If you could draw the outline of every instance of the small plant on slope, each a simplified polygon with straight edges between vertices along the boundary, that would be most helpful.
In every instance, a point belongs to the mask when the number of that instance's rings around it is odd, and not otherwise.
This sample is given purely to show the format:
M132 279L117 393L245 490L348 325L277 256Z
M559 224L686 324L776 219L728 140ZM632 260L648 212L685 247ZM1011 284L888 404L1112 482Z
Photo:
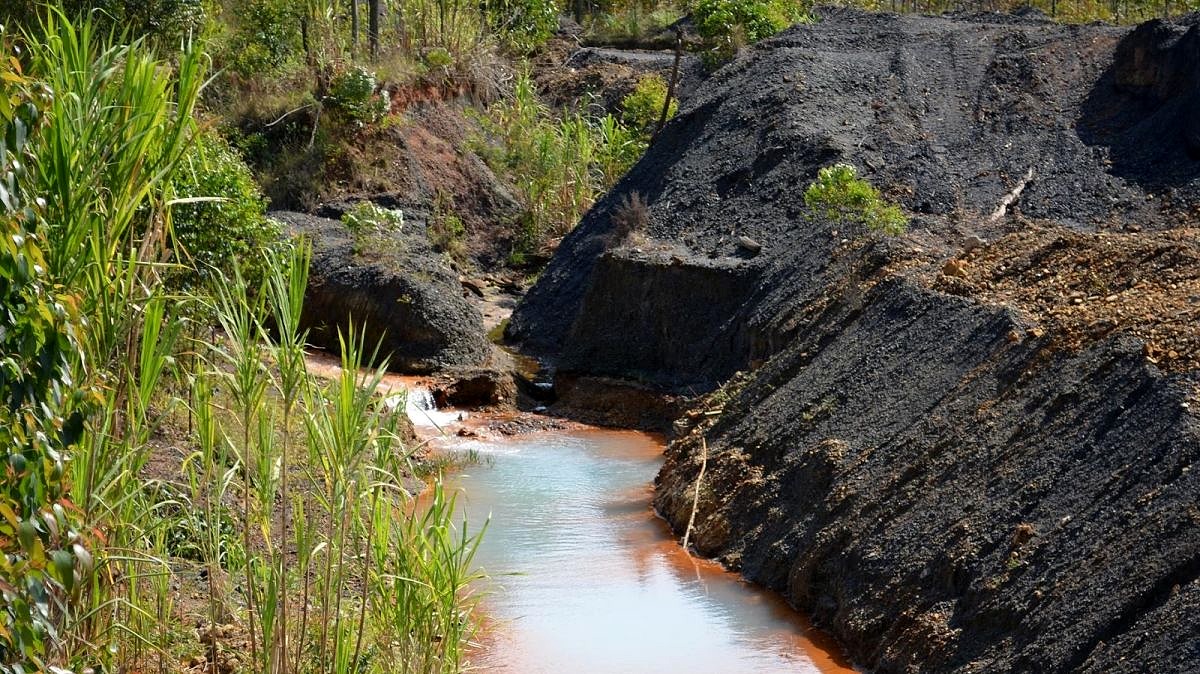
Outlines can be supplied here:
M662 76L657 74L651 74L641 78L633 91L622 99L622 119L629 126L648 135L659 121L668 93L668 84ZM677 101L672 100L668 108L667 119L671 118L676 114L678 106Z
M858 177L856 169L852 165L839 163L820 170L816 181L809 185L804 194L805 204L830 219L841 222L852 222L864 225L870 230L892 235L902 234L907 228L908 220L897 205L888 203L881 197L877 189L864 179Z

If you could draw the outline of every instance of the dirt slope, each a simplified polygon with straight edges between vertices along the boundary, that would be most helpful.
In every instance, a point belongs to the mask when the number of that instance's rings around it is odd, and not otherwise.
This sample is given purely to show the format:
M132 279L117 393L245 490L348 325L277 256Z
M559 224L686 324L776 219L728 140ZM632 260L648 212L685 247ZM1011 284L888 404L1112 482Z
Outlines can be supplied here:
M1019 17L897 17L828 9L816 26L798 27L748 52L703 85L643 160L562 244L555 259L515 314L508 333L531 350L555 354L563 377L613 375L690 393L712 391L679 425L659 480L657 506L677 529L687 523L704 446L709 461L693 538L701 551L784 593L845 643L853 657L874 672L1193 671L1200 655L1200 480L1192 466L1200 457L1200 236L1195 217L1200 173L1194 127L1200 32L1190 21L1129 29L1055 25ZM914 216L908 235L887 238L817 217L803 206L802 191L820 167L847 160ZM635 190L649 202L645 228L623 242L614 236L614 214ZM1006 214L992 214L1032 168L1033 176Z
M1029 217L1052 219L1081 230L1136 224L1145 228L1170 226L1190 217L1200 165L1187 156L1187 121L1178 119L1179 98L1189 94L1185 87L1164 104L1145 89L1122 83L1158 75L1173 53L1165 45L1192 50L1191 39L1179 40L1176 27L1153 27L1131 36L1129 29L1056 25L998 15L975 20L862 14L830 10L817 26L796 28L754 49L707 81L647 156L615 191L585 218L515 317L509 334L532 350L556 351L566 344L596 264L609 246L612 211L625 193L638 190L650 202L650 238L683 244L687 255L717 258L737 255L737 236L747 235L763 244L774 262L800 249L799 257L778 266L819 275L830 248L843 235L803 221L802 191L820 167L843 160L854 164L875 184L918 216L917 230L935 234L939 243L959 245L972 235L991 237L1006 223L989 224L984 218L1032 167L1036 176L1020 196L1018 211ZM1153 161L1140 161L1112 148L1157 147ZM746 362L716 364L707 374L714 382ZM1127 63L1113 65L1114 52L1125 37ZM794 293L810 292L805 278L792 282ZM769 316L745 316L756 326Z

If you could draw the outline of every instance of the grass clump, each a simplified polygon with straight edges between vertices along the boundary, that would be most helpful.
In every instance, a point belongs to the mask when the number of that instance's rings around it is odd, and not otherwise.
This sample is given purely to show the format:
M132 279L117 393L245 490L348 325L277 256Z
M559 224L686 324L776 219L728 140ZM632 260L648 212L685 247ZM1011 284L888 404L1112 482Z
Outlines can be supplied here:
M171 216L219 230L198 207L242 203L248 220L261 216L261 198L251 193L214 195L222 185L246 185L212 159L228 149L205 140L191 118L204 78L204 59L198 50L186 49L171 68L142 43L119 45L87 19L77 24L51 13L39 37L25 40L26 59L7 58L16 48L1 35L0 77L8 88L0 104L0 294L5 307L0 323L0 433L7 449L0 478L0 671L175 671L182 653L202 651L203 671L282 672L456 672L462 670L470 629L472 561L477 540L457 521L453 501L436 489L433 504L420 506L406 490L410 451L399 440L396 411L375 392L384 372L361 373L367 349L352 333L345 338L341 376L324 386L307 374L300 319L311 253L307 245L228 252L224 270L211 270L213 282L175 288L165 282L174 270L200 264L194 255L169 257ZM260 275L243 273L249 258L262 257ZM199 323L197 316L214 317L216 326Z
M899 206L886 202L875 187L865 180L858 177L856 169L848 164L840 163L820 169L817 180L810 184L804 194L805 204L825 217L840 222L851 222L865 226L870 230L898 236L906 231L909 222Z
M467 263L466 227L461 217L454 211L451 197L440 191L434 201L432 214L427 226L427 234L432 245L439 252L444 253L456 264L463 265Z
M647 141L640 133L609 114L596 119L574 111L557 115L538 100L530 73L526 70L518 76L512 98L492 106L479 119L488 137L473 143L473 149L498 172L523 189L522 199L527 212L513 226L511 264L520 265L551 238L566 234L601 193L613 185L645 151Z
M585 36L590 43L611 44L666 48L673 42L673 36L662 37L662 33L670 26L684 16L684 12L672 3L649 4L635 0L624 4L608 6L605 10L587 18L585 22L586 30ZM648 40L652 44L645 44Z
M666 81L660 74L650 74L640 78L634 90L621 101L622 119L626 125L648 135L652 132L660 120L663 109L666 104L669 89ZM667 109L667 119L674 117L678 109L678 102L672 98Z
M796 22L807 20L808 16L804 4L787 0L697 0L692 7L692 18L706 45L705 59L712 66L731 57L741 48L772 36Z

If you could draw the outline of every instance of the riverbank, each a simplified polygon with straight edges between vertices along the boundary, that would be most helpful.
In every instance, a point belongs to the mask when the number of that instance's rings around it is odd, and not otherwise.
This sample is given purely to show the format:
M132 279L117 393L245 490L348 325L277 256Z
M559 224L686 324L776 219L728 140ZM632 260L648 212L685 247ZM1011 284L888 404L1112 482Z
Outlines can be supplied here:
M1190 466L1199 458L1200 241L1195 237L1200 174L1187 149L1196 27L1189 21L1128 28L1059 25L1031 16L896 17L829 8L814 26L800 26L758 45L712 76L624 181L585 217L514 314L507 334L530 350L556 359L560 377L611 377L674 393L705 394L682 419L658 483L657 506L681 535L691 517L694 488L706 450L708 460L693 539L699 551L782 593L831 632L871 671L1187 671L1198 655L1196 605L1200 592L1200 480ZM813 207L804 194L821 169L844 163L906 218L906 234L872 232L855 218ZM636 236L616 235L634 194L644 206Z

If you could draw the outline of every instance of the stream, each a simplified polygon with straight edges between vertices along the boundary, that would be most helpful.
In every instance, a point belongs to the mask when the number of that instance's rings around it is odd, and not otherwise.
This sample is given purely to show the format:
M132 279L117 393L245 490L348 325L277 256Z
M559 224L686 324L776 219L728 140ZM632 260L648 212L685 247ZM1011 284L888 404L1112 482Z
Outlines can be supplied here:
M711 674L850 671L810 638L810 631L798 615L777 598L752 586L715 564L689 557L650 510L651 482L661 462L662 443L641 433L591 429L545 432L498 442L470 442L484 461L447 481L461 491L470 522L478 524L491 513L491 520L476 561L494 578L482 608L493 619L473 660L483 671L527 674L544 673L609 674L637 672Z
M652 481L662 461L663 441L648 434L567 424L567 430L550 430L511 437L461 438L449 430L457 424L457 412L432 410L428 396L417 390L410 393L408 411L419 433L447 451L469 452L479 460L445 479L475 530L491 517L475 561L489 575L480 612L486 617L471 660L475 670L509 674L768 674L790 672L853 672L832 644L776 596L746 582L715 563L689 556L651 510ZM412 388L413 378L388 376L386 389Z

